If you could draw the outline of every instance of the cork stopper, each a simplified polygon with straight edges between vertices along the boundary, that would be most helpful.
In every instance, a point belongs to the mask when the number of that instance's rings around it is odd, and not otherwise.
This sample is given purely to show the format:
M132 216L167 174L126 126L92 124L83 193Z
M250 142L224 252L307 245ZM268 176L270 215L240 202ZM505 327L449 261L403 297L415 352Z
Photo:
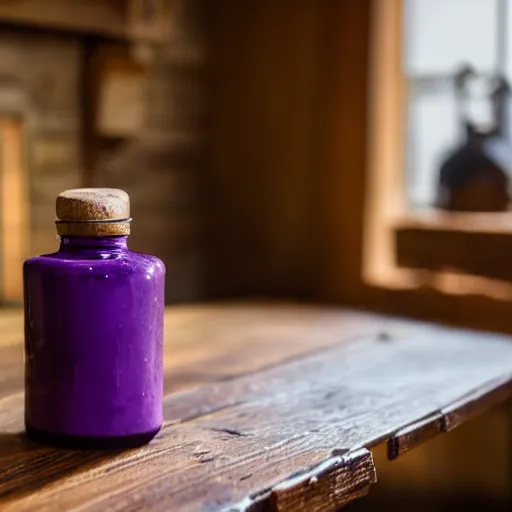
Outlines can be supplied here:
M60 236L105 236L128 235L130 231L130 203L128 194L122 190L105 188L84 188L67 190L59 194L56 201L56 221L57 231Z

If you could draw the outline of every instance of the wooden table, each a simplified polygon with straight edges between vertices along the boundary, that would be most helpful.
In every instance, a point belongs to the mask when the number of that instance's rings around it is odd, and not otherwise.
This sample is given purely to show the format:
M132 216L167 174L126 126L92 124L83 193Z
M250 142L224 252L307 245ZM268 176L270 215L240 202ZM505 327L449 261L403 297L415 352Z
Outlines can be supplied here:
M427 439L450 430L485 409L509 397L512 392L512 344L508 338L485 333L468 332L344 310L285 304L225 304L170 308L166 314L165 385L165 425L160 435L147 447L121 452L71 451L36 445L23 437L22 315L17 310L0 313L0 510L7 511L192 511L329 511L365 494L377 477L369 448L385 441L392 459Z

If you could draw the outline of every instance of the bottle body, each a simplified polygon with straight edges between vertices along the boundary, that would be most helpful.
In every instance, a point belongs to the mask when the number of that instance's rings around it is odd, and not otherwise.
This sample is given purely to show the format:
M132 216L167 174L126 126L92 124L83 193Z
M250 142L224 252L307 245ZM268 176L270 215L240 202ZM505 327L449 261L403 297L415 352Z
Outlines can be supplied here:
M106 237L63 237L59 251L53 254L31 258L24 264L25 321L25 368L26 376L25 421L28 434L36 438L59 444L73 444L111 447L136 445L151 439L162 426L163 366L163 327L165 266L158 258L129 251L126 236Z

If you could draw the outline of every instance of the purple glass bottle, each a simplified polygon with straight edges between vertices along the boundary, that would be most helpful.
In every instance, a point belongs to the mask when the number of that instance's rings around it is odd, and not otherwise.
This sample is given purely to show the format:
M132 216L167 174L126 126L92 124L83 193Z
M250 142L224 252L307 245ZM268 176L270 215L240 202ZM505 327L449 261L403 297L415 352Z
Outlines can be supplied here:
M28 435L37 440L63 446L110 448L134 446L148 442L162 426L163 362L163 328L165 267L161 260L153 256L132 252L126 247L130 224L129 199L125 192L115 189L77 189L64 192L57 197L57 230L62 240L58 252L29 259L24 265L25 321L25 422Z

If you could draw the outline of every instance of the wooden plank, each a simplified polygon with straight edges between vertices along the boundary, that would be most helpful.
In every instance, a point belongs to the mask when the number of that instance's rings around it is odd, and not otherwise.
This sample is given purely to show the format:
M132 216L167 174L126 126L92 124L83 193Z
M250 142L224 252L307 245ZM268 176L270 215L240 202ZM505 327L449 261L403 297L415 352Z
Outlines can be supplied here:
M163 430L154 442L140 449L116 453L94 452L80 453L37 446L22 438L22 392L12 392L0 399L0 505L2 511L103 510L135 511L144 509L181 511L198 510L301 510L326 510L364 493L374 478L374 467L365 452L357 452L393 438L406 427L417 425L433 436L432 422L419 421L443 411L463 411L466 404L476 404L499 388L501 399L511 395L512 345L508 338L489 334L467 332L349 312L289 305L250 305L181 308L167 315L166 367L168 376L185 364L188 387L175 382L165 397ZM484 400L482 407L470 409L478 412L495 401ZM320 485L307 485L314 476ZM214 359L217 351L225 358ZM461 421L471 416L460 413Z
M512 395L512 373L499 378L478 389L475 390L441 410L443 418L443 422L442 426L444 431L451 431L466 421L480 414L486 410L499 404L507 400Z
M0 271L0 301L4 304L21 304L23 299L23 290L21 269L24 261L28 256L29 228L29 198L28 175L24 159L24 128L20 119L10 116L1 116L0 121L0 215L1 223L0 236L1 240Z
M348 502L367 494L370 485L376 482L376 474L371 453L364 448L341 456L333 457L309 471L289 479L273 487L270 500L273 509L277 512L298 512L306 510L310 512L324 512L335 511Z
M15 24L39 27L47 29L96 35L126 39L141 39L159 43L168 41L171 34L172 17L170 1L166 0L154 3L155 12L150 12L151 19L144 18L144 12L134 9L135 0L90 0L84 1L54 0L16 0L16 2L0 2L0 21Z
M507 259L502 256L512 250L512 238L509 232L494 230L483 231L475 230L463 230L456 227L448 227L438 228L436 224L420 226L400 226L395 229L395 243L397 264L402 267L435 271L449 270L467 274L508 281L512 281L512 269Z
M320 295L354 300L361 287L361 270L366 156L367 150L368 63L371 2L367 0L352 2L319 2L296 0L292 10L285 3L268 0L249 2L223 0L207 3L209 24L208 55L211 71L208 91L211 98L209 113L210 129L207 175L208 194L204 194L206 254L209 268L207 285L215 295L259 294L310 297ZM393 118L387 117L388 130Z
M165 385L166 394L177 390L223 378L229 378L272 365L322 347L331 346L339 341L339 331L343 330L343 336L348 338L380 332L393 322L384 316L370 316L354 311L331 308L318 308L274 301L265 303L269 306L261 309L261 303L247 301L243 303L224 302L217 305L198 306L174 306L167 311L165 319L165 345L164 362L166 374ZM18 377L15 392L22 391L23 381L21 370L23 354L22 348L23 334L22 312L6 310L0 313L0 383L5 371L15 371ZM0 384L0 397L4 390Z
M392 461L406 452L443 432L443 423L444 419L442 413L435 413L430 416L405 427L396 432L388 442L388 458Z
M126 23L124 18L125 2L116 0L89 0L85 2L73 2L72 6L68 0L47 0L43 2L35 0L18 0L14 2L1 2L0 7L0 20L18 24L48 28L56 30L62 30L114 36L124 36L126 31Z

